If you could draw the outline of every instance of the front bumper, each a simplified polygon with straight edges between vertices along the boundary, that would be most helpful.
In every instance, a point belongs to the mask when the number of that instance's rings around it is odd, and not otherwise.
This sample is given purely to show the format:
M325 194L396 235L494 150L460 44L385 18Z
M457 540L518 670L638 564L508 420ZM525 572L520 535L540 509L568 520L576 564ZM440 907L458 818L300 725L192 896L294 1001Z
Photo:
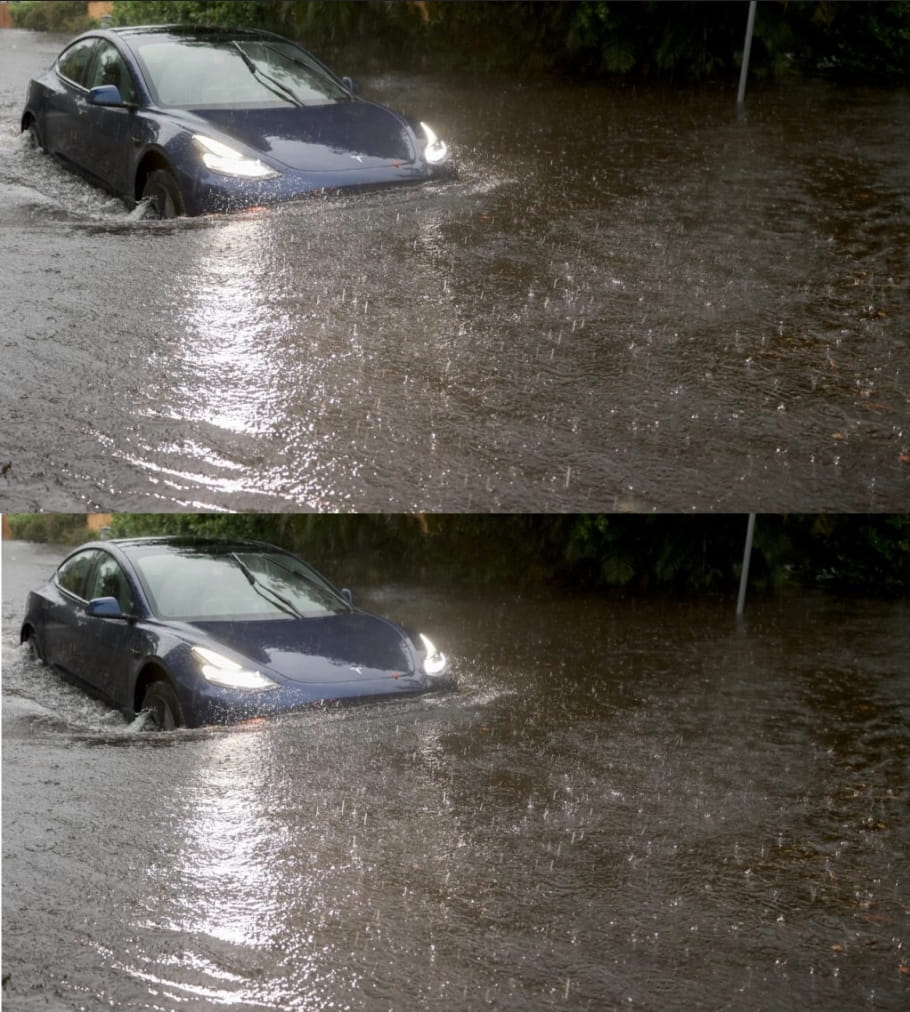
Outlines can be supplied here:
M287 171L275 177L258 180L230 177L204 171L193 177L186 176L180 181L187 215L194 216L210 213L221 213L261 206L269 206L324 193L417 184L454 178L458 173L452 160L439 166L417 163L333 172L312 173Z
M187 725L193 727L215 724L229 724L257 718L270 717L320 706L350 704L416 696L453 687L451 676L447 673L435 678L416 675L395 677L391 675L331 684L282 684L276 689L261 692L227 689L196 679L191 687L177 686Z

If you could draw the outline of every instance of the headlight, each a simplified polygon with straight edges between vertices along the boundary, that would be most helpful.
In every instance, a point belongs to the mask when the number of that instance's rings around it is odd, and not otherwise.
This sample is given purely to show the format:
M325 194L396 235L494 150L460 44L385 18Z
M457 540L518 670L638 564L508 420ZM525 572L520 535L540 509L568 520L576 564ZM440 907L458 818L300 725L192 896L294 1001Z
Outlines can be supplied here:
M200 149L204 164L211 170L221 174L246 178L267 178L278 176L277 172L257 159L249 158L231 147L204 135L194 134L193 138Z
M448 147L425 122L421 122L421 126L427 139L427 144L424 150L424 157L428 164L440 164L446 160L448 156Z
M423 667L426 674L430 676L436 676L442 673L447 667L447 660L444 654L439 651L429 638L423 634L419 634L426 652L426 655L423 662Z
M243 668L235 662L207 648L194 646L192 650L199 660L201 673L209 682L226 688L256 691L264 691L278 688L276 683L256 670Z

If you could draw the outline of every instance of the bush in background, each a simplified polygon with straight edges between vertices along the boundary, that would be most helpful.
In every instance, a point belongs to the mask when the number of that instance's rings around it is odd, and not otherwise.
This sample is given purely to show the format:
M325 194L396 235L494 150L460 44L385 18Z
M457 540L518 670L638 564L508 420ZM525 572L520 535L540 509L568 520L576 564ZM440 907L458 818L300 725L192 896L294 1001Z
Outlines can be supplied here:
M579 590L685 595L735 592L740 575L747 520L746 515L604 514L170 514L115 514L107 531L111 536L186 535L263 540L296 552L340 582L365 583L393 580L471 585L556 586ZM788 584L827 589L843 594L894 597L910 593L910 515L758 515L748 582L753 591L770 590ZM22 514L8 517L14 538L72 545L100 536L87 528L85 515Z
M10 4L10 14L15 28L39 31L49 31L73 34L77 34L89 29L95 23L88 17L86 4L82 2L70 2L70 0L23 0Z
M67 514L39 513L37 514L10 514L6 516L12 536L18 540L65 545L82 543L89 537L95 537L94 532L88 532L85 514Z

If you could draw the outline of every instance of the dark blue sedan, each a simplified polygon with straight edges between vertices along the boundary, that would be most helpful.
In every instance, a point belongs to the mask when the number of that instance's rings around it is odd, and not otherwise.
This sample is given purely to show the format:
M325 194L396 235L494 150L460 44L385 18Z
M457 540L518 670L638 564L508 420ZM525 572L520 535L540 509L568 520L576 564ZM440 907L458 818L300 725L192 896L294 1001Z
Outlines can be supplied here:
M116 194L131 207L144 202L150 216L196 215L284 201L320 191L419 182L452 174L454 168L448 147L426 123L417 123L381 105L355 97L350 79L341 79L300 46L277 35L260 31L155 26L95 30L72 40L45 74L30 83L20 126L41 147L96 184Z
M274 715L322 703L409 696L452 685L448 661L427 637L353 607L350 592L339 590L295 555L264 543L184 538L143 538L90 543L69 554L46 585L30 593L20 638L38 659L132 718L145 711L152 726L163 729L231 722Z

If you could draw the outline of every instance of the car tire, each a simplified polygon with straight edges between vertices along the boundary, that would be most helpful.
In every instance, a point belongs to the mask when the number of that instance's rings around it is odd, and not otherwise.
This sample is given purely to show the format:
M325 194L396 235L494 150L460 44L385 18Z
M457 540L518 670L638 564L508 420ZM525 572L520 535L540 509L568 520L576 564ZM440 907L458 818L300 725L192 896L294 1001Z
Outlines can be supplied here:
M29 656L33 662L39 665L44 665L44 659L38 642L36 633L32 631L27 640Z
M151 729L165 731L184 726L185 722L179 700L175 691L169 682L162 680L156 680L149 685L144 695L141 710L148 713L147 722Z
M34 150L43 152L45 148L36 120L31 119L28 124L26 131L28 135L28 142L30 147Z
M156 169L150 173L144 184L142 194L142 200L146 202L146 208L145 217L156 219L171 219L185 214L182 195L176 180L168 170L162 169Z

